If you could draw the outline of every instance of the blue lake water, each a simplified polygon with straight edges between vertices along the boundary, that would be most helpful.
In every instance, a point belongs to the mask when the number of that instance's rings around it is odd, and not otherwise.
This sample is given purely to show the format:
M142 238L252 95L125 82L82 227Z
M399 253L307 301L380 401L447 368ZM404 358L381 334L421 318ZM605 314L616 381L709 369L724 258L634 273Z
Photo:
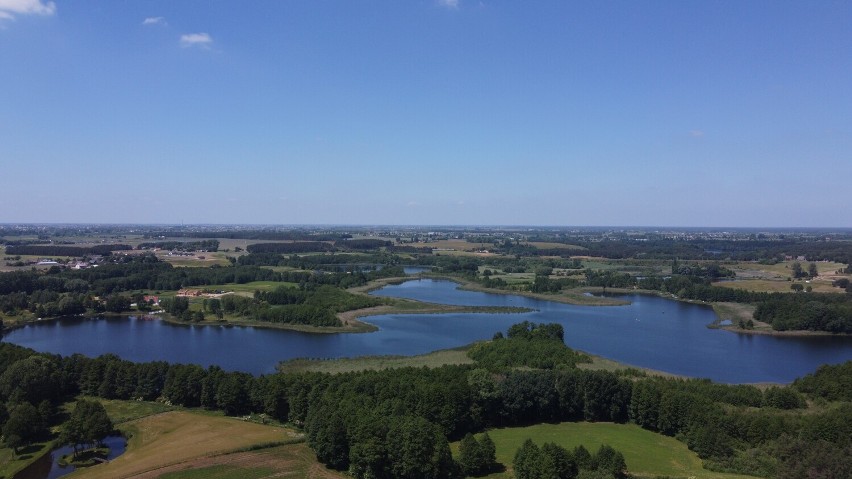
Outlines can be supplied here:
M716 318L711 308L643 295L625 296L632 303L625 306L577 306L516 296L463 291L453 282L424 279L385 287L372 294L447 304L481 306L515 306L531 308L536 311L519 314L397 314L370 317L366 319L380 328L378 332L359 334L310 334L291 331L242 327L174 326L161 321L138 318L76 318L32 324L8 333L3 340L38 350L65 355L81 353L91 356L112 353L133 361L161 360L207 365L216 364L228 370L238 370L259 374L273 372L277 361L301 357L322 358L352 357L364 355L413 355L454 347L489 338L519 321L558 322L564 326L566 344L577 349L638 366L729 383L786 382L813 371L821 364L852 360L852 337L780 337L737 334L705 327Z

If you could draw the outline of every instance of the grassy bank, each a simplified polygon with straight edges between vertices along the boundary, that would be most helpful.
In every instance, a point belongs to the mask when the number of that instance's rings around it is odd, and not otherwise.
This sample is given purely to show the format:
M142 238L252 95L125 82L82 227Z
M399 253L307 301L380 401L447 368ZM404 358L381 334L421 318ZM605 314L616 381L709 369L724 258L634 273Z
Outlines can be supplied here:
M579 363L577 366L578 369L591 370L600 370L614 372L634 371L639 374L644 374L650 376L654 376L670 378L675 378L684 377L678 375L648 368L634 366L599 356L584 353L591 357L592 363Z
M381 370L408 367L424 367L433 368L448 365L462 365L475 363L466 354L472 345L467 345L457 348L437 351L421 355L411 356L365 356L353 358L325 359L293 359L279 363L277 371L287 373L310 372L340 373L370 370ZM589 355L593 362L588 363L581 363L576 367L587 370L602 370L614 372L634 371L640 374L646 374L650 376L671 377L681 377L670 373L629 365L595 355Z
M470 364L474 363L467 355L468 346L459 348L437 351L423 355L413 356L366 356L354 358L346 358L326 360L306 359L295 359L279 363L276 370L286 373L307 372L342 373L369 370L382 370L407 367L423 367L434 368L446 365L455 365Z
M167 314L158 315L165 321L173 325L194 326L231 327L235 326L290 330L311 333L360 333L376 331L378 327L359 319L364 317L389 314L429 314L452 313L500 313L505 314L530 312L530 308L493 306L463 306L428 303L405 299L387 298L388 304L342 312L337 314L343 326L315 326L303 324L281 323L254 320L236 315L227 315L220 319L207 319L197 322L187 322L179 320Z
M342 479L350 476L327 469L316 461L314 452L305 444L292 444L251 451L239 452L221 456L207 457L189 461L173 466L166 467L158 471L158 477L162 479L255 479L275 477L286 477L313 479Z
M194 326L213 327L248 327L297 331L302 332L323 334L334 333L354 333L369 332L377 330L375 326L359 321L352 321L339 327L331 326L315 326L303 324L277 323L263 321L259 321L237 317L227 317L221 320L215 319L208 319L198 322L187 322L176 319L170 315L164 314L160 316L164 321L174 325L190 327Z
M55 446L54 441L48 441L33 444L20 449L16 455L11 448L0 447L0 479L11 479L18 473L51 451Z

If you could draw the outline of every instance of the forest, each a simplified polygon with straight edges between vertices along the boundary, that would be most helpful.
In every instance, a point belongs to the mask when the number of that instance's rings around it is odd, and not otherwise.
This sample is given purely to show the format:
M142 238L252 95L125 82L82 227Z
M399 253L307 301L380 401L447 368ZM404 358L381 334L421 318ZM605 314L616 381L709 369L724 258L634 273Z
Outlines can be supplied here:
M255 291L253 298L228 294L218 298L203 300L201 310L191 311L188 299L184 297L164 298L160 301L160 306L164 311L181 320L198 322L205 320L205 314L209 314L221 319L227 314L260 322L297 324L326 327L338 327L343 326L336 313L386 304L382 299L353 294L332 285L317 285L313 283L306 283L300 287L280 286L271 292Z
M131 246L124 244L103 244L105 245L87 246L47 245L6 246L6 254L11 255L63 256L71 256L110 255L114 251L132 250Z
M77 270L54 268L42 271L22 270L0 274L0 310L6 314L27 310L41 318L116 310L124 301L112 301L113 308L107 307L108 297L140 290L157 291L176 291L182 288L231 283L242 284L254 281L284 281L304 285L332 285L343 289L363 285L377 278L402 276L402 264L415 264L432 267L432 272L475 282L487 288L518 291L517 286L493 275L490 268L500 268L504 273L533 271L534 277L526 289L532 293L553 294L580 287L621 288L636 288L675 296L681 299L710 302L737 302L756 306L754 319L769 324L776 331L802 330L852 334L852 294L756 292L713 285L714 281L733 277L733 271L717 261L697 263L671 259L671 274L634 274L616 270L584 269L582 260L575 258L538 258L419 255L409 257L391 252L384 242L376 240L347 240L341 242L364 249L370 252L328 253L335 246L325 242L261 243L248 245L249 254L232 257L230 267L176 268L150 254L112 257L99 267ZM280 323L284 317L315 318L310 324L332 324L332 320L318 313L302 310L285 313L288 307L248 311L248 304L242 301L237 309L244 315ZM794 262L791 277L810 279L815 273L815 262L805 268ZM582 273L582 279L577 276L554 277L553 272L556 268ZM840 289L852 290L847 278L843 278L834 284ZM75 248L71 246L20 246L19 248ZM216 246L212 240L195 243L193 247ZM288 271L272 271L269 266L295 268ZM317 250L330 254L297 254ZM806 288L794 281L792 287ZM385 250L370 250L380 246Z
M59 432L64 440L76 444L95 441L108 426L84 423L84 416L102 417L96 406L82 401L76 414L70 405L83 397L153 401L238 415L261 413L302 430L321 463L359 478L476 476L511 468L519 478L609 478L629 475L619 451L606 447L591 451L528 440L517 450L512 464L497 464L489 429L577 421L629 423L682 441L713 470L792 479L816 472L825 477L849 477L852 457L852 363L824 367L788 386L759 387L716 384L706 380L661 378L633 370L610 371L587 369L590 357L565 346L561 325L522 322L464 350L472 364L339 373L290 372L258 376L189 364L133 363L112 355L90 358L78 355L59 358L0 342L0 426L5 444L16 449ZM836 279L822 290L809 290L819 273L815 260L845 260L834 277L849 273L849 241L755 237L733 241L653 239L644 241L574 238L570 243L585 248L582 256L570 257L570 249L541 247L517 240L493 240L494 253L427 251L413 241L365 238L341 231L183 231L170 237L198 239L187 242L165 240L154 234L143 248L218 248L219 238L253 239L244 252L221 253L222 265L179 268L150 251L105 255L97 267L76 270L62 267L20 268L0 273L0 311L4 318L53 317L82 314L119 313L152 309L143 297L160 293L160 307L175 320L190 322L226 316L260 322L327 327L341 327L337 313L380 305L387 301L348 288L369 286L375 280L405 277L403 266L417 265L429 275L446 277L475 286L521 294L550 295L639 290L681 300L738 303L754 308L752 318L778 331L801 330L852 334L852 299L848 278ZM722 287L718 281L735 279L744 266L731 258L755 258L750 267L767 266L788 275L785 293ZM264 281L273 287L195 300L173 294L182 288L212 289ZM6 246L7 255L19 248L81 248L73 245L27 243L45 241L41 237ZM804 257L803 261L781 262L792 253ZM459 452L453 457L448 446L459 440ZM111 237L121 240L120 230L110 230Z
M558 262L553 260L542 263L548 266L543 268L517 262L522 271L533 269L536 275L527 290L536 293L557 293L563 290L583 286L623 289L638 289L672 295L681 299L708 302L730 302L752 304L756 306L754 319L770 324L775 331L802 330L852 334L852 294L848 294L852 289L848 281L837 282L838 287L843 285L847 294L809 292L808 294L756 292L713 285L714 280L732 277L732 271L714 262L701 265L684 265L673 259L672 275L651 275L640 277L625 272L587 269L583 271L585 278L582 282L574 278L550 278L553 265L563 266ZM517 287L500 278L494 278L489 269L479 274L479 268L486 263L476 258L435 257L430 259L421 258L421 262L434 265L434 270L442 274L455 275L488 288L517 291ZM488 264L501 264L490 259ZM570 269L576 264L569 264Z
M840 477L852 467L852 387L852 362L824 367L786 387L728 386L704 380L652 378L632 369L619 373L578 369L575 365L583 359L560 342L561 326L520 323L490 342L480 343L470 350L473 365L398 369L335 374L317 373L279 373L257 377L218 368L160 362L134 363L109 355L92 359L79 355L65 357L43 354L0 342L0 426L7 444L18 448L49 435L49 427L68 421L57 411L60 405L82 395L111 399L135 399L222 411L231 416L257 412L304 429L319 460L331 468L348 471L353 477L460 477L467 473L490 469L487 439L484 459L456 461L449 452L448 441L463 440L476 452L467 435L494 428L566 421L597 421L628 422L684 441L711 469L783 478L803 477L802 471L817 471L824 477ZM604 465L619 464L617 451L596 451L588 457L581 451L559 451L548 445L525 444L515 458L516 477L575 477L593 464L599 477L621 477L629 471ZM554 345L567 350L564 361L547 362L540 359L551 357ZM516 343L523 346L492 349L483 355L482 345ZM550 454L545 470L524 464L538 464L543 454ZM519 348L528 351L524 359L509 359Z
M376 300L347 293L342 289L366 284L376 278L402 276L401 267L390 266L379 270L325 273L302 271L277 272L254 265L236 265L229 267L191 268L176 268L150 254L116 258L116 262L104 264L97 268L77 270L54 268L44 271L28 270L0 273L0 312L11 315L27 311L42 317L66 316L84 313L121 312L129 311L131 302L139 302L141 295L138 290L163 291L176 291L182 288L233 283L242 284L256 281L294 282L303 293L303 304L277 305L262 298L223 297L221 311L233 312L262 321L295 323L328 326L337 324L336 312L376 305ZM187 309L180 301L166 300L165 308L180 318ZM207 310L215 315L219 309Z
M182 251L196 251L217 252L220 242L214 238L209 240L193 241L165 241L145 242L139 243L136 247L136 249L151 249L155 248Z

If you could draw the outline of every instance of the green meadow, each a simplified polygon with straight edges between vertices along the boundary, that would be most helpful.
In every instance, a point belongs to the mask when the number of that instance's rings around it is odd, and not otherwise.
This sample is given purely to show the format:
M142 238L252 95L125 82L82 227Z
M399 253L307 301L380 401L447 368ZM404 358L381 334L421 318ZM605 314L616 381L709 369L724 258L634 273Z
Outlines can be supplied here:
M539 446L547 442L556 443L571 450L581 444L593 454L602 444L608 444L623 454L630 474L640 477L668 476L674 478L717 479L743 479L753 477L733 474L718 473L704 469L700 458L683 443L673 438L645 430L633 424L597 423L582 422L578 423L543 424L526 427L495 429L488 432L495 444L497 461L507 467L507 471L487 476L494 478L512 478L511 466L516 451L527 438L531 439ZM458 443L453 443L453 451L457 453Z

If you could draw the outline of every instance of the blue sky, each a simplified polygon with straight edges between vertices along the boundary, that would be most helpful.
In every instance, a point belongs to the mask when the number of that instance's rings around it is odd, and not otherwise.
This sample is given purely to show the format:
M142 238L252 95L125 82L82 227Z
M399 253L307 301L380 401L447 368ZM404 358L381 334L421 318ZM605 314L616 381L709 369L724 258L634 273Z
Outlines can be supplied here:
M618 225L723 226L852 226L849 187L852 169L852 3L847 1L629 1L607 2L450 0L232 1L0 0L0 222Z

